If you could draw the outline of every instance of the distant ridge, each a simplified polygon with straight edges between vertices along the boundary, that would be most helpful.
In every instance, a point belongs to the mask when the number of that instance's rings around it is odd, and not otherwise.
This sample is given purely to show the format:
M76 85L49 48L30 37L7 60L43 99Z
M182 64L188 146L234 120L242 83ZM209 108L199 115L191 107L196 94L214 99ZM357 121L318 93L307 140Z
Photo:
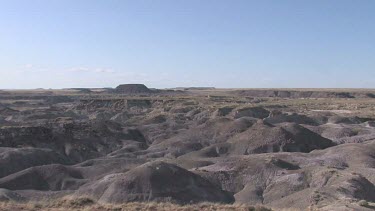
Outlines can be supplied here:
M252 90L246 89L240 89L229 92L233 94L241 96L258 97L269 97L292 98L375 98L375 91L336 91L326 90L328 91L322 90L296 90L290 89L291 90L276 89L250 89Z
M217 88L214 87L177 87L172 89L183 90L213 90Z

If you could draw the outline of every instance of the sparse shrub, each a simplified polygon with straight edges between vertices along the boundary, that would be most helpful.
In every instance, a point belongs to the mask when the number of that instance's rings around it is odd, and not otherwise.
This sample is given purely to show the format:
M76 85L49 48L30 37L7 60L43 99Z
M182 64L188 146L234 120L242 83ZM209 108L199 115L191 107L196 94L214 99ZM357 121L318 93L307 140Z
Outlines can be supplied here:
M369 206L368 202L365 200L360 200L358 203L360 206L365 207Z
M32 205L33 209L41 209L42 207L42 205L38 203Z
M74 199L70 201L70 205L72 205L74 207L80 207L92 205L95 203L92 199L88 198L76 198L78 199Z
M95 204L95 201L91 199L86 197L81 197L83 198L64 199L60 200L55 202L50 205L52 207L64 207L75 208L79 208L89 206L91 206Z

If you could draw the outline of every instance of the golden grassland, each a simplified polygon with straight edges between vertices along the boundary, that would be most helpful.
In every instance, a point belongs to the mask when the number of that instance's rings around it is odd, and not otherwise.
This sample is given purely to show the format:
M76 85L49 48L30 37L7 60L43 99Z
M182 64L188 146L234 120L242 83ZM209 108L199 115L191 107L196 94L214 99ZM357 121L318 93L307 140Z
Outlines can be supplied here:
M0 202L0 211L41 211L63 211L67 210L78 211L130 211L134 210L139 211L208 211L272 211L271 209L259 206L236 205L224 204L203 203L195 204L181 205L170 203L166 203L148 202L146 203L134 202L123 204L99 204L88 198L81 198L77 199L66 199L58 200L50 202L42 202L38 203L34 202L23 203L5 202Z

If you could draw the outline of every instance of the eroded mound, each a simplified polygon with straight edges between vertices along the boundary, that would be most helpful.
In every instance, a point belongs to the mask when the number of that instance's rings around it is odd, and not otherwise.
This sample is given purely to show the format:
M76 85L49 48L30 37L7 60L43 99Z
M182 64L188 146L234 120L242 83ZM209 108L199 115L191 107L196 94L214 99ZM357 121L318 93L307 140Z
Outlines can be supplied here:
M231 145L230 154L242 155L258 153L283 152L309 152L315 149L323 149L334 145L331 140L324 138L313 132L303 127L296 124L285 124L281 126L274 126L268 123L261 121L251 127L247 130L235 136L228 141Z
M53 191L62 190L72 190L76 189L80 186L86 182L83 177L79 170L62 165L58 165L54 164L54 165L39 166L30 168L7 176L0 179L0 188L3 188L11 190L30 190L28 189L37 190L49 190Z
M213 185L207 180L184 169L175 165L163 162L156 161L156 162L147 163L143 165L124 173L109 175L100 180L85 185L78 190L77 195L83 195L91 197L105 203L121 203L133 201L167 201L181 203L212 202L222 202L229 203L234 201L233 196L226 192L221 190Z
M53 151L48 149L30 148L8 148L0 147L0 178L8 175L25 169L30 167L44 165L53 163L68 164L72 162L65 157Z

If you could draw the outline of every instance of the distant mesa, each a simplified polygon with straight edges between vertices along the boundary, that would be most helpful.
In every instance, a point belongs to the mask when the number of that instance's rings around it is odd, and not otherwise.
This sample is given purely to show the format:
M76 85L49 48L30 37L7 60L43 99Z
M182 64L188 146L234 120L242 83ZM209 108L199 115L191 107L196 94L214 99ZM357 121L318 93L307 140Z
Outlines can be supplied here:
M121 84L115 88L115 92L117 93L128 94L137 94L148 93L152 93L152 90L151 90L143 84Z

